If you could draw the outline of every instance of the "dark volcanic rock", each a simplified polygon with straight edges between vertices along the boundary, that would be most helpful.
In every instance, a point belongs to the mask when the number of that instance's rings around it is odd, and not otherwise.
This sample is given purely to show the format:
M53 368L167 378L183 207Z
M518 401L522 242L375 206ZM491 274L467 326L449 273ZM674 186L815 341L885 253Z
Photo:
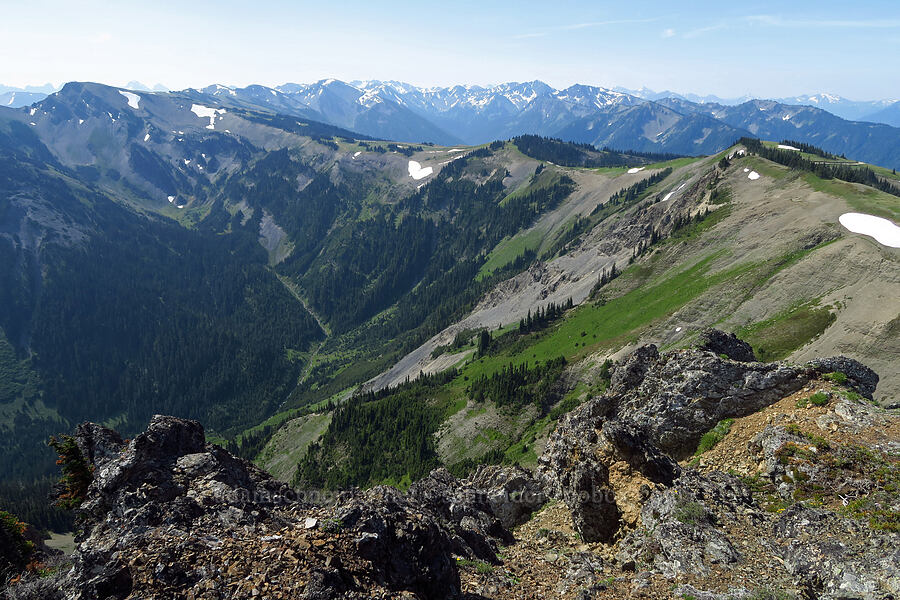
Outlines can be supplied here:
M376 580L390 589L408 590L430 598L453 597L459 594L460 584L454 561L449 552L450 542L444 530L432 519L421 514L418 507L399 491L389 487L377 487L367 491L337 513L342 527L349 527L362 534L357 537L357 547L360 556L371 561L377 572Z
M834 372L841 372L848 377L847 383L865 397L871 399L880 377L871 369L855 360L842 356L817 359L808 362L807 366L823 374Z
M723 354L733 360L744 362L756 362L756 358L751 346L732 333L731 334L715 329L706 329L701 333L700 338L699 347L717 354Z
M156 416L146 431L126 445L116 433L90 423L78 427L77 442L96 473L80 512L85 528L61 589L72 600L127 597L166 598L192 596L198 598L241 598L259 595L259 586L269 578L280 581L279 597L363 599L409 591L423 598L442 598L458 596L460 587L447 526L424 506L388 487L350 495L333 508L315 507L292 500L292 491L248 462L234 457L218 446L206 444L202 427L194 421Z
M638 348L625 359L624 363L615 366L612 373L610 383L610 393L622 393L636 388L643 380L647 372L659 359L659 353L657 348L653 343Z
M641 384L616 399L617 414L623 419L637 424L660 449L678 458L682 458L692 453L702 435L724 418L745 416L753 413L802 388L810 379L811 375L806 369L778 363L743 363L721 358L711 353L697 350L678 350L664 355L648 368Z

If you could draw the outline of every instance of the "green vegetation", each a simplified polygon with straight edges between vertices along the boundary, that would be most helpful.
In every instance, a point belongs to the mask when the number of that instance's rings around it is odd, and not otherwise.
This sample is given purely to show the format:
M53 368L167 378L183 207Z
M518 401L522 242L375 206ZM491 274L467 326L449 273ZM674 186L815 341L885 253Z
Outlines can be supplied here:
M598 150L590 144L566 142L558 139L543 137L535 135L520 135L511 140L522 153L533 158L554 163L562 166L595 168L600 167L614 167L640 165L655 161L675 159L681 156L676 154L653 153L629 151L620 152L605 148Z
M675 507L673 513L674 518L682 523L689 525L697 525L704 521L709 519L709 514L704 506L699 502L679 497L676 501Z
M842 385L846 383L848 379L844 373L838 371L829 373L823 375L822 378L837 384Z
M805 171L813 174L820 180L840 179L847 182L860 183L895 196L900 196L900 188L888 179L877 176L867 165L860 165L833 160L837 158L820 149L807 144L801 144L800 149L809 154L813 154L825 160L816 161L805 158L795 151L787 150L782 150L768 146L753 138L742 138L738 141L745 146L749 151L773 162L786 166L791 169Z
M26 524L8 512L0 509L0 539L10 545L3 549L2 556L15 562L11 566L12 572L4 572L0 567L0 582L5 585L9 576L17 569L21 570L25 567L29 557L34 551L34 544L25 538Z
M62 476L58 486L59 490L55 504L59 507L65 509L74 509L81 505L86 496L88 487L93 480L93 467L88 465L87 461L72 436L65 435L60 438L51 437L48 444L59 456L57 463L61 468Z
M757 357L762 361L781 360L822 333L837 319L830 306L818 307L816 302L807 302L785 311L765 320L739 329L736 333L740 338L751 344Z
M311 444L306 455L299 463L295 485L326 489L343 489L355 485L367 486L389 481L395 484L404 480L417 480L439 465L432 435L446 416L452 404L440 401L440 388L457 374L452 370L435 376L423 375L415 381L397 387L355 396L335 411L327 430L320 440Z
M735 419L730 418L719 421L715 427L702 436L694 456L698 456L710 450L723 440L725 436L729 433L731 427Z
M485 575L493 573L494 567L490 564L486 562L478 560L462 559L457 559L457 566L460 568L474 570L476 573Z
M825 406L828 402L829 398L827 394L822 392L816 392L809 398L809 402L813 405L818 407Z

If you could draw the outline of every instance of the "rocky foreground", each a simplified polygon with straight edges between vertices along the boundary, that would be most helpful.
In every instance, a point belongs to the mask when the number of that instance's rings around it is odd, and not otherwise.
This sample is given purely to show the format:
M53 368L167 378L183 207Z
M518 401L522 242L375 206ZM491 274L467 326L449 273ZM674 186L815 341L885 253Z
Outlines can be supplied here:
M78 427L75 437L84 458L93 468L93 479L79 512L84 524L71 563L48 577L26 576L6 591L11 598L304 598L308 599L357 598L900 598L900 417L869 402L879 376L858 362L841 357L797 365L756 363L749 348L732 337L710 331L704 348L660 354L654 346L641 347L615 369L608 393L592 399L565 417L552 435L534 473L515 467L484 467L462 481L440 468L404 493L388 487L349 491L332 497L295 491L205 440L202 427L195 422L157 415L145 432L128 442L112 431L88 422Z

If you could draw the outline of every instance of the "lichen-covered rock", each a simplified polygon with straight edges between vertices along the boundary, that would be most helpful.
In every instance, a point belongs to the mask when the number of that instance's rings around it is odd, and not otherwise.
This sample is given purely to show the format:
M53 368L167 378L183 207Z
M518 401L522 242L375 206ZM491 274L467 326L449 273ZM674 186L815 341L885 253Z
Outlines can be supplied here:
M805 365L822 374L837 372L844 374L847 378L847 384L867 398L871 400L879 380L879 376L871 369L853 359L843 356L814 359Z
M127 444L113 432L90 423L78 427L77 442L96 473L80 512L85 528L61 588L68 600L135 597L148 598L193 597L223 599L253 597L271 585L268 598L363 598L386 597L405 591L426 599L458 596L460 587L447 527L426 508L389 487L338 496L335 507L314 506L295 498L292 490L249 463L205 442L203 428L194 421L156 416L146 431Z
M721 358L709 352L694 350L680 350L663 355L649 367L641 383L634 389L622 395L616 402L618 416L640 425L647 435L661 450L680 459L692 453L701 437L722 419L749 415L802 388L812 376L805 369L778 363L743 363Z
M743 362L756 362L757 360L750 344L742 340L732 333L731 334L715 329L706 329L700 335L699 347L712 352L718 355L723 355L732 360Z
M828 599L847 598L891 598L900 594L900 547L897 535L873 530L868 523L840 517L833 512L818 510L797 504L780 515L773 528L787 571L795 577L797 586L809 597Z
M708 575L713 565L728 566L738 562L740 555L720 527L722 518L753 506L751 494L737 479L723 474L718 474L711 478L700 475L694 471L686 471L671 487L654 492L643 505L641 513L641 527L630 532L622 542L617 559L624 564L630 564L639 569L649 569L672 579L685 574Z

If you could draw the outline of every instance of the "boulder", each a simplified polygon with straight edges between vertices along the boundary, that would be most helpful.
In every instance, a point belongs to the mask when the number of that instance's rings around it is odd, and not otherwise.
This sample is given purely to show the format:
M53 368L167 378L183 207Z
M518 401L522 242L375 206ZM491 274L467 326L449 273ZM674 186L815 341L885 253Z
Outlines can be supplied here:
M724 355L729 359L741 362L756 362L757 360L750 344L742 340L732 333L728 333L715 329L706 329L700 335L700 340L698 346L702 349L710 351L718 355Z

